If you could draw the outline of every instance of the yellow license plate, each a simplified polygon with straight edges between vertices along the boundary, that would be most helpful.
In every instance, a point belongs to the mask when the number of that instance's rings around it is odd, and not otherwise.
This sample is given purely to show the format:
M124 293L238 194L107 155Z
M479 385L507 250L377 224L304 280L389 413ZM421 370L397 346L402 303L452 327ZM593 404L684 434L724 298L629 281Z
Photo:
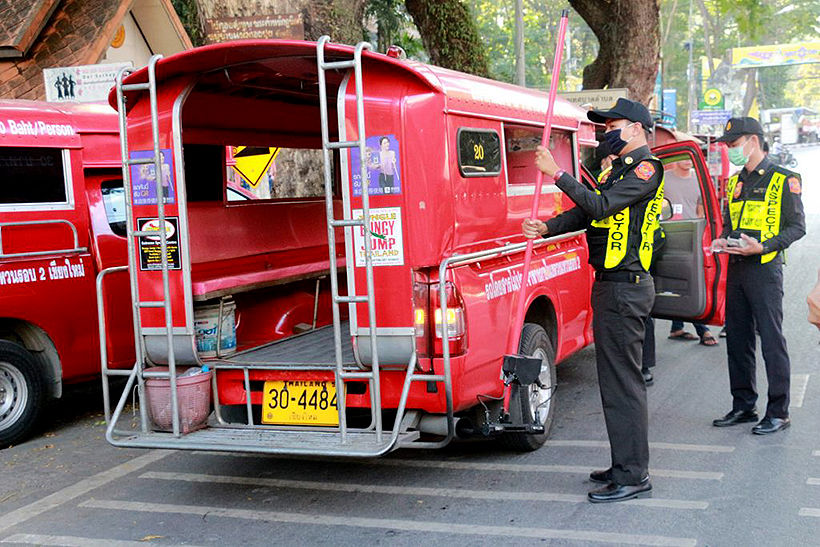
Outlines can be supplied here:
M262 413L262 423L267 424L293 425L339 426L337 403L336 387L334 381L326 381L306 380L304 381L265 381L264 386Z

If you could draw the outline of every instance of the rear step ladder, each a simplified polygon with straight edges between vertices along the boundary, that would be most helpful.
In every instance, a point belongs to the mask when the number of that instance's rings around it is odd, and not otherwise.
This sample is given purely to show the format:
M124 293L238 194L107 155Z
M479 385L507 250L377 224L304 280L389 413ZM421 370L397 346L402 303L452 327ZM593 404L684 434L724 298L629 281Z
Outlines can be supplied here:
M130 390L136 379L140 402L144 401L145 388L144 381L146 376L169 379L171 388L170 392L172 408L172 428L174 436L180 437L180 426L177 385L176 361L173 349L173 328L169 281L169 268L167 252L168 242L168 232L163 229L153 232L134 230L133 223L131 165L154 165L156 189L156 216L160 227L166 226L165 203L162 182L162 159L160 151L156 77L156 64L163 56L159 54L151 56L147 67L148 82L124 85L123 80L132 70L123 68L117 75L116 86L124 190L126 203L127 248L129 260L133 260L135 244L142 236L159 237L161 257L162 299L153 301L141 301L136 273L132 268L129 273L131 289L136 361L132 371L108 369L107 363L102 286L103 278L108 274L124 270L123 266L100 271L97 281L98 317L100 321L101 348L104 406L110 434L119 418ZM129 91L148 91L149 96L153 150L152 157L130 159L127 137L126 99L124 94ZM163 309L166 339L168 346L168 371L145 373L143 366L146 360L141 310L146 308ZM123 394L112 416L111 412L109 379L113 376L129 376L128 388ZM140 404L141 429L143 433L150 431L146 404Z

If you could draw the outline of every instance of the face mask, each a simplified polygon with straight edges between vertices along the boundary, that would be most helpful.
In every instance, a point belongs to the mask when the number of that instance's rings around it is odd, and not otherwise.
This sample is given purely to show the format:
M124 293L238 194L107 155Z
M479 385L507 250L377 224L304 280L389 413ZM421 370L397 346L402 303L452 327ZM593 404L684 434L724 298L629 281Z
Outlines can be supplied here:
M612 153L619 154L623 148L635 137L632 137L628 140L623 140L621 137L622 130L634 124L629 124L621 128L612 130L605 133L604 136L605 141L608 145Z
M748 162L749 158L744 151L747 140L742 144L728 149L728 158L731 163L736 166L743 166Z

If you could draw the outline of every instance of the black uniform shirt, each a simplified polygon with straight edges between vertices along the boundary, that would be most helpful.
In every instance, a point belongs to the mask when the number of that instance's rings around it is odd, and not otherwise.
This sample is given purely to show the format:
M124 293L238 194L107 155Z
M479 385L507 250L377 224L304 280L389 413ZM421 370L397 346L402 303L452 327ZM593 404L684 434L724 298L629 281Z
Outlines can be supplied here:
M777 166L765 156L758 166L750 172L744 167L739 174L737 183L742 183L741 191L735 200L745 200L749 199L762 200L772 176L778 171L786 173L781 204L781 225L778 235L764 242L764 253L784 250L794 242L803 237L806 232L804 211L801 196L801 185L800 176L782 167ZM724 238L731 235L739 238L739 233L733 233L727 200L723 213L723 230L720 237ZM757 254L750 257L741 257L737 255L731 255L733 260L748 258L760 259Z
M590 222L602 220L628 207L642 205L631 217L629 227L630 232L629 239L635 243L621 262L613 270L638 272L643 271L637 251L641 236L640 232L644 208L655 195L662 179L663 167L660 161L653 158L649 146L643 146L613 161L612 169L608 177L598 188L600 194L590 190L565 172L555 184L572 199L577 206L545 222L548 229L546 237L588 228L587 238L590 255L589 263L598 270L603 270L606 251L606 235L592 232L605 232L599 229L590 229ZM649 162L654 170L650 175L646 166L636 174L636 168L643 162Z

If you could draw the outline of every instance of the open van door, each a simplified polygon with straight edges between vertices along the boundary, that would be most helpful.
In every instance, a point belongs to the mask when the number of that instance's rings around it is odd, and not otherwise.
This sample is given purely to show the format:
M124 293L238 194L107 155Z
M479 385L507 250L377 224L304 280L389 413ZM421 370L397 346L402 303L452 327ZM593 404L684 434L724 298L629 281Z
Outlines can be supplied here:
M666 235L665 244L655 264L654 274L656 297L652 315L658 318L673 319L718 325L723 324L725 303L726 255L711 253L711 242L722 232L722 217L720 205L703 156L697 144L690 142L677 142L654 148L653 153L665 164L664 193L671 204L672 217L661 222Z

